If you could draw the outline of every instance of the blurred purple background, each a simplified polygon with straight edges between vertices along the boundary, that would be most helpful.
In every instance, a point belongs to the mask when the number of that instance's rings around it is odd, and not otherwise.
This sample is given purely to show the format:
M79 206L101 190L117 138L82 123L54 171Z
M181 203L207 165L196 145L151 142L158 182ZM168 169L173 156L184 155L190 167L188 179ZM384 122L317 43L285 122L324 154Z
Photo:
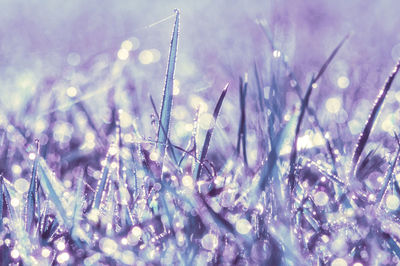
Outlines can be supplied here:
M175 98L177 102L187 101L187 96L194 93L206 94L215 101L220 90L227 81L236 87L238 76L248 71L251 77L255 61L267 77L270 70L272 51L257 21L266 21L273 34L277 47L288 55L288 60L303 88L308 82L311 72L316 72L338 42L348 33L352 34L322 79L320 89L315 93L313 103L317 107L325 102L314 100L344 94L343 106L347 110L354 108L355 99L365 98L371 103L400 54L400 19L398 12L400 5L399 1L320 1L312 0L304 2L294 1L200 1L196 2L180 1L50 1L11 1L1 0L0 5L0 99L1 109L7 113L11 111L17 116L34 94L40 95L47 86L54 96L72 85L78 87L80 96L99 88L95 81L105 75L99 69L112 65L118 58L118 52L124 40L133 40L134 47L124 62L129 67L123 67L125 82L138 88L138 97L146 97L149 92L160 102L173 20L174 8L181 9L181 30L176 77L179 81L181 93ZM153 51L154 62L144 65L139 55L144 51ZM339 89L336 82L340 76L348 77L349 83L346 89ZM41 102L37 108L37 115L46 114L52 107ZM365 108L360 118L365 119L368 113ZM236 92L228 95L236 106L236 100L232 100ZM149 100L140 102L150 108ZM96 105L93 97L89 97L91 105ZM96 62L104 64L95 68ZM60 97L58 104L63 105ZM118 74L113 81L118 80Z

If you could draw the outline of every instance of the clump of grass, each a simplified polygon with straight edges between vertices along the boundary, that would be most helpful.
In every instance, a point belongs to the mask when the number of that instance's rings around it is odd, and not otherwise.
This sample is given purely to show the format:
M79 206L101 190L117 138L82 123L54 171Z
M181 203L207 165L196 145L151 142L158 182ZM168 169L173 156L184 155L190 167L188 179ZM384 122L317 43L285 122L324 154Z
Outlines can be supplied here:
M317 73L312 77L303 97L301 87L283 54L274 43L267 29L263 27L275 53L274 59L287 75L264 72L258 64L252 74L239 79L238 107L237 140L219 150L217 140L222 136L229 139L229 135L219 122L221 114L230 115L224 107L229 100L227 83L219 96L211 93L212 102L216 103L208 125L199 127L204 111L199 106L191 127L192 132L178 138L171 138L177 129L169 126L174 123L173 86L179 31L179 12L176 11L160 114L152 96L150 100L154 114L154 128L150 127L135 109L122 108L115 95L125 93L125 88L110 90L108 102L111 117L101 126L93 113L78 99L73 99L72 106L78 107L65 110L55 109L55 98L48 114L48 137L42 145L24 124L10 118L1 132L3 141L2 159L11 162L0 176L0 259L3 264L51 265L56 264L73 265L114 265L177 264L182 265L232 264L282 265L301 264L323 265L374 264L394 264L400 260L399 233L400 225L398 221L400 189L396 178L400 144L396 134L396 152L387 160L379 157L379 168L368 154L362 161L362 154L370 140L370 135L384 101L399 69L399 63L379 94L354 150L354 154L338 154L335 148L337 141L329 139L318 117L319 110L314 110L312 92L345 41L348 35L339 43ZM320 135L326 148L313 147L301 148L299 143L307 130ZM285 93L293 88L301 100L295 103L286 102ZM147 128L155 129L151 137L144 137ZM376 170L384 165L389 165L385 174ZM70 126L76 128L79 133L68 135ZM369 177L373 171L380 173L379 177ZM140 106L133 98L129 106ZM351 166L346 169L346 161L351 161ZM307 123L306 117L311 117L311 123ZM269 92L263 89L270 84ZM236 92L230 88L231 97ZM349 176L338 176L347 172ZM255 134L257 141L251 140Z

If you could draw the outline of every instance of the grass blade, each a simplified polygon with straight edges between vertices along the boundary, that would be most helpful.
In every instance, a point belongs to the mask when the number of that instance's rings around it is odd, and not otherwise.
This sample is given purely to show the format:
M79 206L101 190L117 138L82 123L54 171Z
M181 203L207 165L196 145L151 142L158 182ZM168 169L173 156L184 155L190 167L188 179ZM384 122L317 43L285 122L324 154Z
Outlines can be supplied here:
M400 154L400 145L399 140L397 136L397 134L395 134L397 142L399 146L396 154L393 161L390 165L389 169L388 169L384 178L385 182L376 198L376 203L380 206L383 196L384 196L387 189L389 183L392 178L394 170L396 166L397 161Z
M37 198L38 188L37 172L39 156L40 156L40 145L38 140L36 140L36 154L32 170L30 187L29 188L27 197L26 212L26 219L25 223L26 229L29 232L32 228L34 218L35 214L36 205L37 203L35 202Z
M100 204L104 193L106 184L108 179L109 173L110 162L111 160L110 150L112 146L111 146L106 157L106 162L102 170L101 178L99 181L94 198L93 204L92 207L94 209L99 209Z
M237 146L236 151L238 156L240 152L240 144L242 144L243 156L244 162L247 167L248 163L247 161L246 146L246 122L245 105L248 83L247 78L247 74L246 74L244 82L242 78L240 78L240 85L239 87L240 97L239 96L240 103L241 114L240 118L238 134Z
M38 169L41 176L40 180L40 184L42 188L53 203L55 206L58 213L59 213L65 224L68 224L68 220L67 213L62 203L61 198L62 193L57 186L58 185L52 181L55 181L50 178L51 174L52 174L45 161L41 158L40 157L38 164Z
M226 84L220 96L216 106L214 110L213 117L213 126L210 127L207 132L206 135L202 149L199 155L200 155L200 161L196 165L194 173L194 177L195 177L197 181L200 177L202 166L203 163L207 153L212 135L214 128L216 124L217 118L220 110L227 91L228 87L229 84Z
M353 154L351 171L350 174L351 179L354 175L360 159L362 153L367 143L370 134L373 129L376 120L383 105L386 96L391 87L391 85L399 70L400 66L400 60L395 67L392 73L387 80L384 86L380 91L377 97L364 128L360 135L355 149Z
M294 187L295 175L294 177L295 164L297 156L297 143L300 131L300 129L304 116L306 109L307 109L310 98L314 84L316 83L323 74L327 68L346 40L348 39L349 35L346 35L342 40L336 47L332 52L328 58L324 63L320 69L317 75L311 79L311 82L308 87L305 95L303 100L302 100L300 113L298 121L296 128L294 140L290 156L290 164L289 179L289 183L290 191L293 191ZM332 156L332 150L329 144L328 149L329 152Z
M4 188L3 176L4 175L0 174L0 208L1 212L0 217L0 232L2 231L3 227L3 213L4 205L3 196L4 198L3 193L3 186Z
M295 166L297 155L297 143L300 131L301 124L304 117L305 112L306 108L308 105L310 97L312 92L314 81L314 76L311 80L311 82L308 87L306 94L301 104L301 108L300 112L295 131L295 135L290 155L290 168L288 177L289 179L289 184L290 192L292 192L294 188L295 176L294 174L295 170Z
M164 157L168 136L169 126L172 106L173 94L173 83L177 50L178 37L179 25L179 11L175 10L176 14L176 18L172 37L169 56L166 78L164 90L161 110L160 115L158 133L158 141L160 144L158 145L159 153L162 159Z

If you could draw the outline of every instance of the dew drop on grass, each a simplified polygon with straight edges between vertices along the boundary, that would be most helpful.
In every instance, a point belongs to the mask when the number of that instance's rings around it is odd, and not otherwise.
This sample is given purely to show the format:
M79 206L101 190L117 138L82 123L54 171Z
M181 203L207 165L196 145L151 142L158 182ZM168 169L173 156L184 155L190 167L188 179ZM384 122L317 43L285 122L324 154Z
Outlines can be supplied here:
M20 193L24 193L28 191L29 189L29 183L26 179L21 178L17 179L14 183L14 186L16 190Z
M57 256L57 262L60 263L64 263L68 261L70 257L69 253L65 252L61 253L61 254Z
M349 86L350 82L348 78L344 76L342 76L338 78L337 83L338 87L342 89L346 89Z
M319 206L323 206L327 204L329 200L329 199L328 195L324 192L323 191L319 191L314 194L314 198L315 204Z
M210 251L215 249L218 245L218 237L215 235L211 233L207 233L209 234L204 235L201 241L201 244L204 249L210 250Z
M388 195L386 199L386 207L391 210L397 210L399 208L400 202L399 198L397 196L393 195Z
M13 198L12 200L11 198L11 206L13 206L15 208L19 206L20 202L17 198Z
M341 108L341 103L340 99L336 97L331 97L333 98L330 98L326 101L325 106L328 112L335 114L339 112Z
M118 248L118 247L117 243L113 240L109 238L105 237L100 240L99 245L100 249L106 254L110 255L116 252Z
M11 257L15 259L17 259L20 255L19 251L17 249L13 249L11 252Z
M66 94L67 92L68 97L72 98L76 96L77 94L77 89L75 87L71 86L72 87L67 88Z
M236 229L240 234L244 235L249 233L252 227L248 220L244 219L239 219L236 223Z
M133 252L129 250L126 250L122 253L121 257L121 261L126 264L129 265L133 265L135 261L135 257Z
M51 252L50 249L46 248L42 248L41 253L42 257L46 258L50 256Z
M133 49L133 45L132 41L128 40L126 40L121 43L121 48L126 50L129 51Z
M182 183L185 187L192 188L193 188L194 183L193 182L193 178L191 176L187 175L185 175L182 179Z
M22 170L22 168L17 164L13 164L11 170L12 168L12 171L14 175L18 175L21 174Z
M344 259L340 258L336 258L336 259L332 261L331 266L346 266L348 265L346 261Z
M128 59L129 57L129 51L123 48L122 48L118 51L117 55L120 60L124 60L123 61Z
M154 57L153 53L149 50L142 50L144 51L140 52L139 57L139 61L143 64L149 64L153 62L154 58Z
M66 247L64 242L62 241L61 241L57 243L57 248L59 251L63 251L65 248Z

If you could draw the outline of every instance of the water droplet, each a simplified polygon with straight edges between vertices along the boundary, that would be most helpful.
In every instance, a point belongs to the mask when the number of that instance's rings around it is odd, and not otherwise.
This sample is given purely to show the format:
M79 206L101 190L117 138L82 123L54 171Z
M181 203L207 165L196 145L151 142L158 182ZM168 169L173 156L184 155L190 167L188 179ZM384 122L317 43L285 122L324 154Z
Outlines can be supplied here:
M65 252L61 253L61 254L57 256L57 262L60 263L64 263L68 261L70 257L70 255L66 252Z
M20 254L18 250L17 249L13 249L11 252L11 257L15 259L17 259L18 258Z
M329 199L328 195L324 192L323 191L319 191L314 194L314 198L315 204L319 206L323 206L327 204L329 200Z
M386 199L386 207L391 210L397 210L399 208L400 202L399 198L397 196L393 195L388 195Z
M102 251L107 254L110 255L117 251L118 247L117 243L113 240L109 238L105 237L101 239L99 243L99 246Z
M325 106L328 112L335 114L339 112L341 108L341 101L340 99L336 97L331 97L333 98L330 98L326 101Z
M239 219L236 223L236 229L239 233L244 235L249 233L252 227L248 220L244 219Z
M344 259L340 258L336 258L336 259L332 261L331 266L346 266L348 265L346 261Z
M215 235L211 233L207 233L203 238L202 237L201 244L204 249L210 250L210 251L215 249L218 245L218 237Z
M20 193L24 193L28 191L29 189L29 183L26 179L21 178L17 179L14 183L14 186L16 190Z
M346 89L349 86L350 82L348 78L344 76L342 76L338 78L337 83L338 87L342 89Z

